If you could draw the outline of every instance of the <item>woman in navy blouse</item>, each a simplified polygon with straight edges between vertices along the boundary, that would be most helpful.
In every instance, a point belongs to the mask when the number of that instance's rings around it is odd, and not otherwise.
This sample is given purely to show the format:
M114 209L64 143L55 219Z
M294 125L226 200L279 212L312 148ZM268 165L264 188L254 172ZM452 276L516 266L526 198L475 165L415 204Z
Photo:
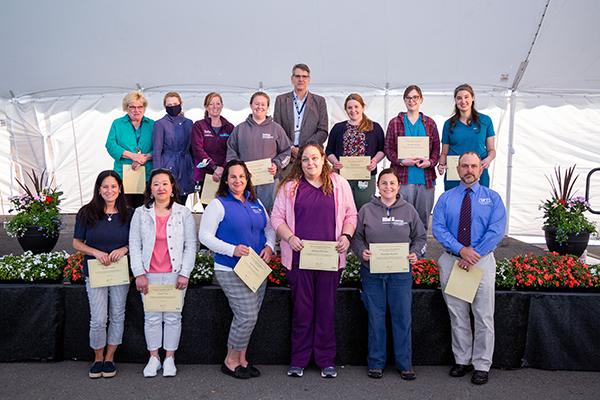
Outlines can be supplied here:
M88 260L95 259L105 266L119 260L128 253L128 238L132 211L127 208L121 178L117 173L111 170L101 171L96 180L92 200L80 209L76 217L73 244L74 249L85 254L83 266L91 314L89 335L90 345L95 351L95 360L89 372L89 378L111 377L115 376L114 354L121 343L124 327L126 297L129 289L129 284L105 287L92 288L89 281ZM107 334L106 325L110 321Z
M379 124L370 120L364 113L365 103L360 95L352 93L345 100L344 107L349 119L334 125L330 133L326 150L327 158L338 172L344 167L340 160L340 156L370 156L371 160L367 168L371 173L371 179L366 181L354 180L349 181L357 209L368 203L375 192L375 178L377 171L377 165L384 157L384 132Z
M191 134L193 123L190 119L184 117L182 110L182 100L180 95L176 92L170 92L165 95L163 102L167 114L162 118L155 122L152 135L154 154L153 163L154 169L162 168L170 170L173 175L180 190L180 195L177 196L176 201L180 204L184 205L188 195L194 191L194 168L191 149Z

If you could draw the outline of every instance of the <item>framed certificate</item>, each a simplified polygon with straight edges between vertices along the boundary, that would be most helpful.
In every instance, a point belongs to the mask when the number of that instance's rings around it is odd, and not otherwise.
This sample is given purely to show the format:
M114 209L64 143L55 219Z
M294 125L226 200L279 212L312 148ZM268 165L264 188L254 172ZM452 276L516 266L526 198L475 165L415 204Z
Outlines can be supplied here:
M144 311L163 312L181 312L183 305L183 291L175 288L174 284L169 285L155 284L150 284L148 287L148 293L144 297L143 301L144 305Z
M300 253L300 269L330 271L337 271L339 264L339 256L336 248L337 242L333 241L319 241L303 240L304 247Z
M213 175L206 174L204 179L200 200L201 204L207 204L215 198L218 189L219 183L213 181Z
M458 166L458 161L460 156L447 156L446 166L447 166L446 176L446 180L449 181L459 181L460 179L457 168Z
M146 175L144 166L140 166L137 170L133 170L131 165L125 164L123 167L123 182L124 190L125 194L143 194L145 190L146 182Z
M268 171L272 164L271 159L259 159L261 160L249 161L245 162L248 169L252 176L251 179L254 186L272 183L274 182L274 177Z
M447 294L472 304L483 275L483 270L479 269L476 265L470 267L469 271L464 270L458 266L458 261L455 262L452 268L450 276L444 291Z
M429 159L429 137L425 136L399 136L397 139L397 149L398 159L417 158Z
M370 265L370 273L404 273L409 272L409 262L407 258L409 251L409 243L372 243L368 245L371 252Z
M92 259L88 260L88 265L90 282L90 286L93 288L129 284L128 259L125 255L116 262L114 262L107 266L103 265L96 259Z
M255 293L265 280L272 270L256 252L251 248L248 256L242 256L236 265L233 270L246 285L251 290Z
M353 156L351 157L341 156L340 161L343 165L340 171L341 176L348 180L369 180L371 177L371 173L368 169L368 166L371 160L371 156Z

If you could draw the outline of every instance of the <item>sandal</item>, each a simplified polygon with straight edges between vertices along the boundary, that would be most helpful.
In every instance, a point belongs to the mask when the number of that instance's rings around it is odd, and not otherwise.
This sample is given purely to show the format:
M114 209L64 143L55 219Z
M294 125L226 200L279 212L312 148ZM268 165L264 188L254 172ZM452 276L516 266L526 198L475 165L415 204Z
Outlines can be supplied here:
M400 371L400 375L401 379L406 380L415 380L416 378L416 374L414 371L410 370L408 371Z
M370 368L372 369L368 369L368 374L367 372L368 377L375 379L381 379L383 376L383 370L378 368Z

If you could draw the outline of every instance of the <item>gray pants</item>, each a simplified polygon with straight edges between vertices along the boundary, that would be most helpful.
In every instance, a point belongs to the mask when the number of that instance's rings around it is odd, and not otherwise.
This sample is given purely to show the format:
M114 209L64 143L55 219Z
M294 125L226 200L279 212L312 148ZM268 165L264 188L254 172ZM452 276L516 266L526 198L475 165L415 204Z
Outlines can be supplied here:
M476 264L484 273L478 289L472 304L443 293L450 315L452 338L452 348L456 363L466 365L472 364L476 370L489 371L492 363L495 336L494 329L495 283L496 263L493 253L489 253ZM457 258L444 252L439 259L440 277L443 292L444 291L449 278L452 267ZM470 309L474 316L474 338L471 328Z
M274 202L275 192L278 182L277 178L274 183L256 186L254 187L257 198L261 201L269 214L271 212Z
M256 293L252 292L234 272L230 272L215 270L215 276L229 302L230 307L233 313L233 319L230 328L227 347L238 351L242 351L246 349L250 340L251 335L256 324L266 289L266 280L259 288Z
M162 347L167 351L176 351L178 347L181 333L181 312L144 312L144 332L148 350L153 351ZM178 273L147 273L146 276L149 284L176 284ZM185 298L186 288L181 295ZM142 294L142 302L145 296ZM163 335L164 337L164 345L163 342Z
M429 220L433 206L435 193L435 187L427 189L425 185L417 184L409 184L405 185L401 185L400 190L403 199L412 205L416 210L427 232L429 225Z
M122 339L124 327L126 300L129 288L129 284L115 286L95 288L91 288L89 281L89 277L86 277L86 287L90 309L90 328L89 333L90 347L96 350L104 348L107 344L114 345L118 345L122 343ZM108 329L108 338L106 329L108 321L110 322Z

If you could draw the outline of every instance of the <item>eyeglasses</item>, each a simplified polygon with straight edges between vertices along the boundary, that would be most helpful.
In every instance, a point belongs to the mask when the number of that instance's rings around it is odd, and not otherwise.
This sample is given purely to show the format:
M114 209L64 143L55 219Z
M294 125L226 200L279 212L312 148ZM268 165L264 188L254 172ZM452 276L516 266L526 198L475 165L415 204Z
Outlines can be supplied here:
M310 75L304 75L294 74L293 76L294 78L299 80L304 79L309 79L310 77Z
M421 96L417 95L415 96L409 96L405 97L405 100L406 102L415 101L415 102L421 99Z

